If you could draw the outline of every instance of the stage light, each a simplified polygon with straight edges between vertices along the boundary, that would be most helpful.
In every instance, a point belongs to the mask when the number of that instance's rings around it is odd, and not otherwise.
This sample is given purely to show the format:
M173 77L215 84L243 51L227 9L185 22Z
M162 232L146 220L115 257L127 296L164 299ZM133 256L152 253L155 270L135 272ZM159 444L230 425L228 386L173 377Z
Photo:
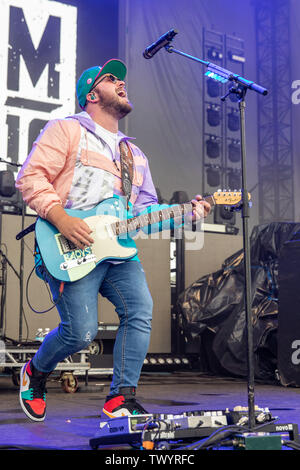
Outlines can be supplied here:
M232 140L230 144L228 146L228 156L229 160L233 163L239 162L240 160L241 154L240 141L236 140Z
M216 48L212 47L209 50L208 48L207 54L208 58L212 60L222 60L223 58L223 54L222 52L217 50Z
M234 53L231 51L229 51L228 54L229 59L234 62L245 63L246 60L244 56L242 56L239 54Z
M228 183L230 188L235 188L237 189L241 187L241 174L239 169L231 169L228 174Z
M152 357L151 356L149 360L151 364L157 364L157 362L156 358Z
M180 364L181 362L181 360L179 358L175 357L174 360L175 365L176 364Z
M220 91L219 84L214 80L210 78L210 79L207 80L207 92L210 97L218 97L220 93Z
M167 357L166 360L167 364L170 364L168 365L173 364L173 359L171 357Z
M158 363L162 365L163 364L165 364L165 359L161 357L158 358Z
M228 82L228 78L222 76L211 70L207 70L209 71L205 72L205 75L214 80L222 83L226 83Z
M220 171L220 167L217 165L209 165L206 171L207 175L207 182L209 186L214 187L219 187L220 185L221 178Z
M239 111L233 110L228 114L228 129L234 132L239 130L240 128L240 124L238 112Z
M219 106L212 104L210 104L207 110L207 120L210 126L215 127L216 127L220 125L221 117L220 110Z
M209 139L206 140L206 152L208 157L212 159L218 158L220 155L220 149L219 138L216 136L212 135Z

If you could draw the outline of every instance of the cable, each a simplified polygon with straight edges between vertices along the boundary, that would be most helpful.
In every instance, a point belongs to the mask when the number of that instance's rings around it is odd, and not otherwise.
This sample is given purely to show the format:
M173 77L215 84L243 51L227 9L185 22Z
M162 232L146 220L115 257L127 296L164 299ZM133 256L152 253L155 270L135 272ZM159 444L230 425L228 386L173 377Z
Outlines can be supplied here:
M61 298L62 297L64 284L65 283L61 282L59 290L59 295L56 301L52 301L53 303L52 307L42 311L38 311L33 308L29 300L29 282L32 275L36 267L36 264L35 264L32 269L27 279L26 286L26 298L29 306L32 311L38 314L41 314L46 313L52 310L57 305ZM44 280L45 284L47 283Z
M290 447L294 450L296 450L300 451L300 444L299 442L291 441L282 441L282 445L287 446L285 447Z
M212 434L203 442L203 440L197 442L190 445L177 448L178 449L198 450L205 449L214 445L219 441L225 438L229 438L233 433L242 432L247 432L251 431L243 426L232 425L230 426L226 426L218 429Z

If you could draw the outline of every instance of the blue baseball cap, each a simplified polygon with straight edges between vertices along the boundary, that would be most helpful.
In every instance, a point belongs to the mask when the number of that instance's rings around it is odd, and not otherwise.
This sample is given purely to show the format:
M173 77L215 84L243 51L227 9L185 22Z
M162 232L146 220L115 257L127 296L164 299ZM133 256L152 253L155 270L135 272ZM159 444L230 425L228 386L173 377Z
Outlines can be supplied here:
M86 100L86 96L92 88L96 80L100 77L106 74L111 74L121 80L125 78L127 71L126 65L122 61L118 59L110 59L102 66L95 66L85 70L80 77L77 83L76 88L76 92L78 101L81 108L85 107Z

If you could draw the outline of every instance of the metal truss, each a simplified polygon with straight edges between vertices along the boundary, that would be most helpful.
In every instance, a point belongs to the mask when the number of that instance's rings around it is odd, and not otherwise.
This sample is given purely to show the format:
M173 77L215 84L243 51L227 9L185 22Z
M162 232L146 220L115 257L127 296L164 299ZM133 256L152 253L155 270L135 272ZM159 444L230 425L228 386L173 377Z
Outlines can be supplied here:
M255 0L256 38L257 82L269 90L269 94L265 98L258 97L258 179L259 201L259 223L266 223L277 221L294 221L293 156L292 123L292 109L290 93L291 78L290 57L291 44L290 39L290 0Z

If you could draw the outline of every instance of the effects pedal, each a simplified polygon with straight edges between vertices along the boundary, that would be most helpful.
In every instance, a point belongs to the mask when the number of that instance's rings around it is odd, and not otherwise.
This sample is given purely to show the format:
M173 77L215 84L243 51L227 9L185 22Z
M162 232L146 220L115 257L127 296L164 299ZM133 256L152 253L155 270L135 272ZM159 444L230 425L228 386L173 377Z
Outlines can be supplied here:
M191 442L196 439L201 439L209 436L218 428L233 424L242 425L247 423L247 412L243 409L231 411L228 409L224 410L201 410L186 412L179 414L149 414L123 417L104 420L100 421L99 429L95 436L90 441L90 445L94 450L101 446L125 444L141 446L143 442L153 443L163 441ZM268 410L258 409L256 412L260 423L264 422L268 422L273 419Z

